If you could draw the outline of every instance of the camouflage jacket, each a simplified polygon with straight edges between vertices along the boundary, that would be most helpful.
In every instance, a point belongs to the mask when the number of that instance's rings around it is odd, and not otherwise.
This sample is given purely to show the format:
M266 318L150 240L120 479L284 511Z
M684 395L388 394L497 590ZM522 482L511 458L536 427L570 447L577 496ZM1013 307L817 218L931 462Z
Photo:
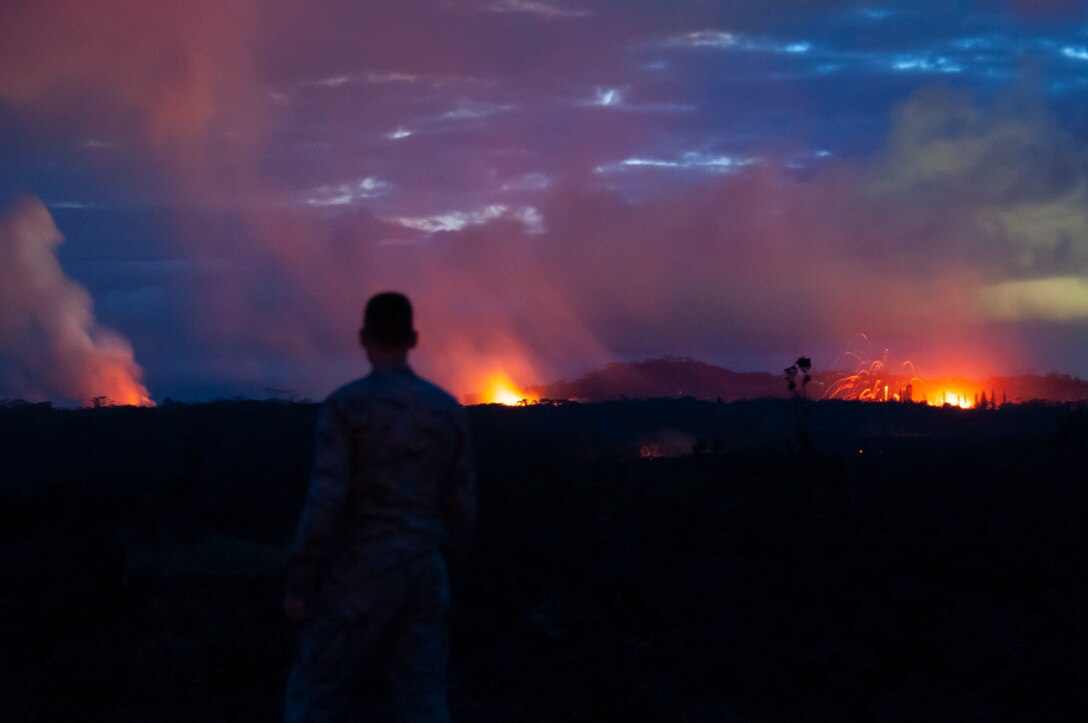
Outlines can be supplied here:
M350 595L368 577L440 549L452 542L461 545L470 533L475 513L475 482L465 410L453 397L404 366L380 369L335 391L322 405L318 418L314 463L307 497L288 559L287 592L309 599L320 588L323 596Z

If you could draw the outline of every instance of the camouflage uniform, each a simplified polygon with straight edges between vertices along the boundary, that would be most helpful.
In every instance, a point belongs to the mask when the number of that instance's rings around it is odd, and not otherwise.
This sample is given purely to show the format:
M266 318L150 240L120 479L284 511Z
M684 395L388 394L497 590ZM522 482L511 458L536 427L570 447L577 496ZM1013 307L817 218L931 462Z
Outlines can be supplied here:
M367 719L376 712L393 720L447 721L446 690L449 589L443 550L450 543L466 540L474 517L474 483L465 410L440 388L416 376L406 364L381 369L334 392L322 406L318 423L315 461L308 494L288 563L287 592L307 600L307 618L300 633L299 651L287 687L285 714L286 721L331 721ZM354 711L360 682L380 672L384 676L386 711Z

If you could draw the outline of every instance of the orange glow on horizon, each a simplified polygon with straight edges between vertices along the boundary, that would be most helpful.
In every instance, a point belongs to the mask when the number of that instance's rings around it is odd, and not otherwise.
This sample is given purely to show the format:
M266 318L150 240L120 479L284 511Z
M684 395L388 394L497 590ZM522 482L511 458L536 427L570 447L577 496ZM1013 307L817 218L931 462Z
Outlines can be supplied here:
M513 334L500 329L488 333L483 340L457 334L441 341L442 354L428 356L423 371L428 378L432 378L453 394L465 405L496 404L515 406L523 400L529 402L536 401L536 396L526 391L527 385L536 384L548 374L536 361L534 353Z
M974 401L965 394L953 391L942 391L941 394L943 401L926 402L932 405L938 405L942 406L946 404L952 406L968 409L974 407Z
M153 407L158 405L151 399L147 388L136 380L132 372L122 364L115 364L98 371L96 378L88 383L88 387L96 391L100 394L87 402L92 406L97 406L94 400L100 400L105 406L130 406Z
M967 381L959 378L948 380L924 380L918 377L889 376L879 378L872 385L864 384L864 376L859 380L858 375L848 375L836 381L823 398L856 401L879 402L909 402L925 404L931 406L950 406L966 409L974 408L979 402L980 397L984 395L988 404L994 392L983 388L981 383Z
M504 373L495 373L487 381L485 390L479 394L479 403L495 403L510 406L516 406L538 401L527 393L523 391Z
M983 398L987 404L997 401L991 398L996 394L995 390L986 389L981 382L968 381L961 378L945 379L923 379L919 377L892 374L873 378L865 374L855 374L845 376L835 381L823 398L856 401L881 402L910 402L936 406L951 406L969 410L980 404Z
M885 350L880 360L867 360L857 353L849 352L842 357L855 360L859 366L855 372L838 378L829 384L822 398L860 401L917 403L940 407L947 406L968 409L979 407L996 406L998 390L991 387L987 388L982 381L971 381L959 376L936 378L919 376L912 361L905 361L897 366L889 363L889 351ZM977 368L971 363L962 363L959 368ZM1000 389L1003 396L1006 390Z

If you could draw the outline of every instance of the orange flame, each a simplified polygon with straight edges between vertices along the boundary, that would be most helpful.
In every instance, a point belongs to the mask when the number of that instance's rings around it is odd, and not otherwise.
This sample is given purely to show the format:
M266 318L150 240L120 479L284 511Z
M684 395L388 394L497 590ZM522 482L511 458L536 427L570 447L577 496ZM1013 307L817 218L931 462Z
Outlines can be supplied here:
M855 360L858 368L854 373L843 376L832 382L823 396L828 399L885 402L910 402L926 404L932 406L949 406L967 409L996 403L994 390L988 393L981 383L968 381L958 377L946 379L923 379L916 374L914 364L907 360L896 368L889 363L889 352L886 348L880 360L867 360L857 352L847 352L843 357ZM867 343L869 338L860 335Z
M101 404L108 405L154 407L156 403L150 398L147 388L136 380L130 371L122 365L118 364L97 370L94 380L87 385L101 395L90 400L93 405L97 406Z
M522 406L537 401L527 393L518 388L505 373L496 373L489 378L485 389L479 396L482 403L495 403L510 406Z
M529 403L537 400L514 380L541 380L541 370L533 361L531 352L512 334L497 331L488 335L486 345L464 337L445 340L442 354L426 357L425 374L429 374L466 404L501 404L513 406L523 402Z
M140 370L131 359L122 356L111 358L99 357L90 369L86 369L87 375L80 384L85 395L93 395L85 401L92 406L142 406L147 407L156 406L155 402L150 398L148 390L139 380Z

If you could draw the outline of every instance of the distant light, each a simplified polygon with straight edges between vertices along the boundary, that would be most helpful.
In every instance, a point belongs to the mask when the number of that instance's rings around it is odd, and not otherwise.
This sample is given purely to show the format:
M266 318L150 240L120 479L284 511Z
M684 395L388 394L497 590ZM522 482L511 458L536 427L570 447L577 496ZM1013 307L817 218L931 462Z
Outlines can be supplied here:
M1066 57L1083 61L1088 61L1088 48L1082 46L1078 47L1072 46L1067 46L1062 48L1062 54Z
M785 51L789 53L804 53L809 51L812 47L810 43L804 42L793 43L786 46Z
M399 140L413 135L413 132L403 127L399 127L385 136L393 140Z

